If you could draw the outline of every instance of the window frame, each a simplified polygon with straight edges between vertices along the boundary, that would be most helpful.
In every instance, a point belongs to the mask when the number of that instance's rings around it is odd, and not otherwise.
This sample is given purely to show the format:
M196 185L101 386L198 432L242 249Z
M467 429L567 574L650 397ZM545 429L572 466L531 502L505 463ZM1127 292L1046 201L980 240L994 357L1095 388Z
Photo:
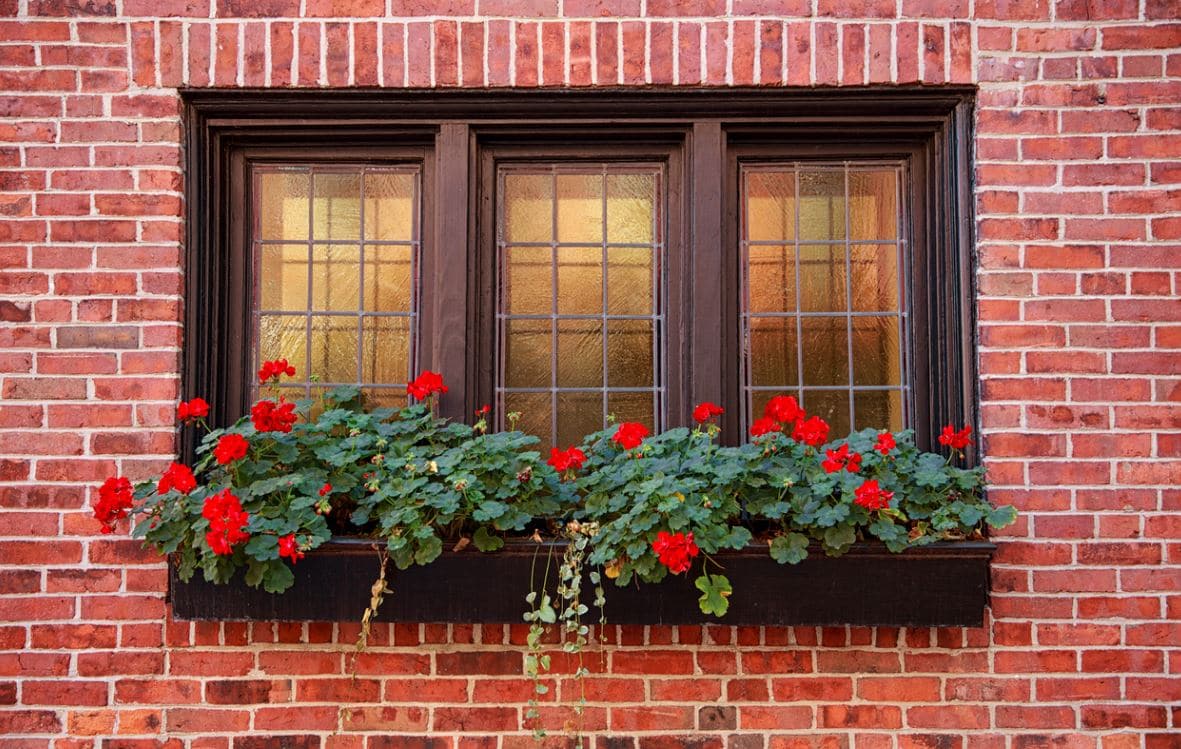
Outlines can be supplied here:
M526 146L562 150L577 136L575 151L608 145L662 146L680 154L684 179L668 179L669 228L679 228L684 272L666 287L667 311L682 316L677 328L666 321L669 348L664 360L680 367L676 380L666 371L666 428L688 423L692 405L706 399L726 405L725 435L736 442L741 413L737 176L737 155L747 149L840 150L841 158L856 158L859 149L904 149L925 189L911 195L912 237L923 236L923 256L910 261L913 423L919 447L929 447L942 423L977 424L976 402L971 141L974 86L818 89L690 88L479 91L184 89L186 230L186 302L182 379L183 397L202 396L211 401L213 425L232 423L245 409L252 343L239 323L252 279L243 262L243 155L251 149L333 158L342 153L366 161L379 149L422 149L423 205L418 364L444 373L453 389L440 408L443 415L462 420L491 398L496 299L485 298L496 269L484 238L491 195L480 187L489 154ZM192 430L182 431L182 454L192 455L196 445ZM672 206L679 206L683 220L673 227Z

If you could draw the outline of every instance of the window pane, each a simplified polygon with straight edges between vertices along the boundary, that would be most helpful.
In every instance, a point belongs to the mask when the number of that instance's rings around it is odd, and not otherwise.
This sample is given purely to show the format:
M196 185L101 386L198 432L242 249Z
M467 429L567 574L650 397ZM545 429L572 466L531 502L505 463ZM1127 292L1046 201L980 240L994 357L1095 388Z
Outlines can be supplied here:
M515 403L545 410L522 419L519 427L564 446L602 428L613 408L623 414L620 418L658 425L661 381L656 351L663 324L659 292L662 168L654 164L566 164L503 166L498 176L497 229L500 274L498 312L501 365L497 393L505 411Z
M301 395L312 395L321 383L370 385L363 390L378 403L398 403L412 369L418 249L419 171L414 167L372 167L266 166L253 169L255 232L252 242L256 275L255 304L259 361L285 357L296 369Z
M900 428L906 424L907 387L905 345L907 318L899 265L906 257L906 241L898 232L904 225L900 195L900 164L797 162L742 166L741 183L743 286L747 423L759 416L766 399L779 392L798 395L810 411L830 420L833 438L844 436L852 425Z

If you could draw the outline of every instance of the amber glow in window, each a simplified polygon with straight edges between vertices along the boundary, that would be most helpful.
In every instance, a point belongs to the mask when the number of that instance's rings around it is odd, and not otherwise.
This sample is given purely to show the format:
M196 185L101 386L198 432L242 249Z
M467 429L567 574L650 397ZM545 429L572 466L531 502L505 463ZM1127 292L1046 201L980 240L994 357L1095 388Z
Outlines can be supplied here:
M257 349L260 361L285 357L298 371L287 397L312 396L317 389L347 384L362 385L369 404L394 406L405 402L404 387L413 367L417 264L419 249L419 173L416 167L267 167L253 169L253 244Z
M907 314L900 270L907 256L901 196L902 167L894 164L860 163L820 164L802 163L745 165L741 172L743 285L744 378L747 424L760 415L767 399L778 392L796 395L807 410L829 420L834 437L867 427L899 429L909 424L906 355Z
M518 428L541 437L543 445L569 445L606 426L610 414L618 421L640 421L653 430L661 426L662 394L660 342L663 331L661 273L663 249L663 171L659 165L636 164L503 166L497 174L498 330L499 371L496 386L499 413L521 412Z

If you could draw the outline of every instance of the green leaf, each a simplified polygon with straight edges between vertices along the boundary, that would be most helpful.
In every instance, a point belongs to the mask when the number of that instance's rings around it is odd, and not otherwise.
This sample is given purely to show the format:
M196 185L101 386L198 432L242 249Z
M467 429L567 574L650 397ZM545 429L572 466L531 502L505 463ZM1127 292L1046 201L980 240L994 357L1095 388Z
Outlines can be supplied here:
M489 533L487 526L482 526L478 528L473 536L473 541L476 547L482 552L490 552L498 550L504 546L504 540L499 536Z
M726 577L721 575L714 575L704 574L695 580L695 587L703 592L699 599L700 610L704 613L720 617L726 614L729 604L728 597L732 591L732 586Z
M260 561L267 561L279 558L277 537L269 534L262 534L251 537L250 541L246 544L245 551L247 555Z
M1002 528L1011 524L1016 521L1017 512L1014 507L1006 505L994 508L988 513L987 518L988 525L994 528Z
M442 552L442 542L440 538L432 533L427 537L420 540L414 555L414 562L419 565L425 565L435 560Z
M807 549L809 542L808 536L795 532L776 537L770 544L770 554L775 561L781 564L796 564L804 560L808 555Z
M838 555L842 553L856 541L856 535L853 526L845 524L826 529L823 537L827 552L831 555Z
M267 564L267 573L263 579L263 588L268 592L274 594L282 593L288 589L294 582L294 576L293 572L287 565L280 561L276 561Z

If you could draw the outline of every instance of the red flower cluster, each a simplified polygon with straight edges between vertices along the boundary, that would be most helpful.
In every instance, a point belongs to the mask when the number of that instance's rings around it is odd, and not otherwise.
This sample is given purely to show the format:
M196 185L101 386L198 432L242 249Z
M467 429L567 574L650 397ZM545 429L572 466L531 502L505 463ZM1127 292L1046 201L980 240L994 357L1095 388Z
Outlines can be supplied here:
M805 418L806 414L793 396L773 396L765 406L764 417L769 418L781 424L789 424Z
M710 420L715 417L722 415L724 411L721 407L711 402L706 401L701 403L696 406L692 414L693 418L698 424L702 424Z
M477 418L483 418L489 415L491 411L491 407L492 406L485 404L474 412Z
M885 457L897 446L893 433L886 431L882 431L878 436L877 442L874 449Z
M177 415L178 420L183 422L195 419L207 418L209 411L209 405L203 398L197 397L185 402L183 401L178 404Z
M277 381L281 376L285 375L290 377L295 375L296 371L294 367L289 365L287 359L278 359L264 362L258 373L259 383L265 383L272 379Z
M855 474L861 468L862 455L856 452L850 453L848 443L841 445L839 449L830 449L826 451L826 459L822 462L822 466L826 473L835 473L843 469Z
M969 436L971 432L971 426L965 426L961 431L956 431L952 425L946 425L938 438L939 443L957 450L962 450L968 446L972 442Z
M893 496L893 492L885 491L881 489L876 479L872 479L865 482L855 490L855 503L871 511L879 510L887 507Z
M300 549L294 533L278 538L279 556L282 558L289 558L293 564L306 556Z
M328 495L332 493L333 489L332 485L329 483L325 483L319 491L319 496L323 497Z
M232 554L232 547L249 539L250 535L242 530L249 521L249 515L244 511L238 498L227 488L207 498L203 506L202 515L209 521L210 529L206 534L205 540L214 553L220 555Z
M407 384L407 393L411 396L418 400L422 400L435 393L444 393L448 392L448 387L443 384L442 375L428 370L421 373L418 378Z
M649 436L649 431L643 424L635 422L623 422L619 426L616 432L611 438L622 450L630 450L640 446L644 438Z
M184 464L172 462L162 475L157 486L157 492L162 495L174 489L182 494L187 494L196 487L196 480L191 470Z
M290 432L292 424L298 419L294 411L295 405L285 401L281 396L278 403L268 400L261 400L254 405L251 410L251 417L255 429L260 432Z
M102 533L107 534L114 532L116 521L128 516L128 512L133 505L133 489L129 480L124 477L110 477L99 488L98 500L94 504L94 516L102 525Z
M673 574L679 574L688 570L692 564L691 560L699 554L699 549L694 542L693 533L686 534L682 532L671 534L665 531L660 531L653 543L653 549L658 556L660 563L664 564Z
M756 420L752 425L750 430L752 437L757 437L776 432L780 432L782 428L780 424L774 419L769 417L763 417Z
M784 432L790 427L791 438L817 448L826 441L829 433L829 425L818 416L809 417L794 397L780 395L770 399L765 407L763 417L753 423L750 430L753 437L779 432Z
M560 473L564 473L568 471L575 471L581 468L588 457L578 447L572 446L563 451L556 448L551 448L551 454L547 463Z
M245 457L250 447L248 440L238 434L230 433L221 437L213 451L216 460L219 465L226 465Z
M792 438L798 442L802 442L813 447L819 447L827 440L830 427L823 419L817 416L812 417L798 421L792 433Z

